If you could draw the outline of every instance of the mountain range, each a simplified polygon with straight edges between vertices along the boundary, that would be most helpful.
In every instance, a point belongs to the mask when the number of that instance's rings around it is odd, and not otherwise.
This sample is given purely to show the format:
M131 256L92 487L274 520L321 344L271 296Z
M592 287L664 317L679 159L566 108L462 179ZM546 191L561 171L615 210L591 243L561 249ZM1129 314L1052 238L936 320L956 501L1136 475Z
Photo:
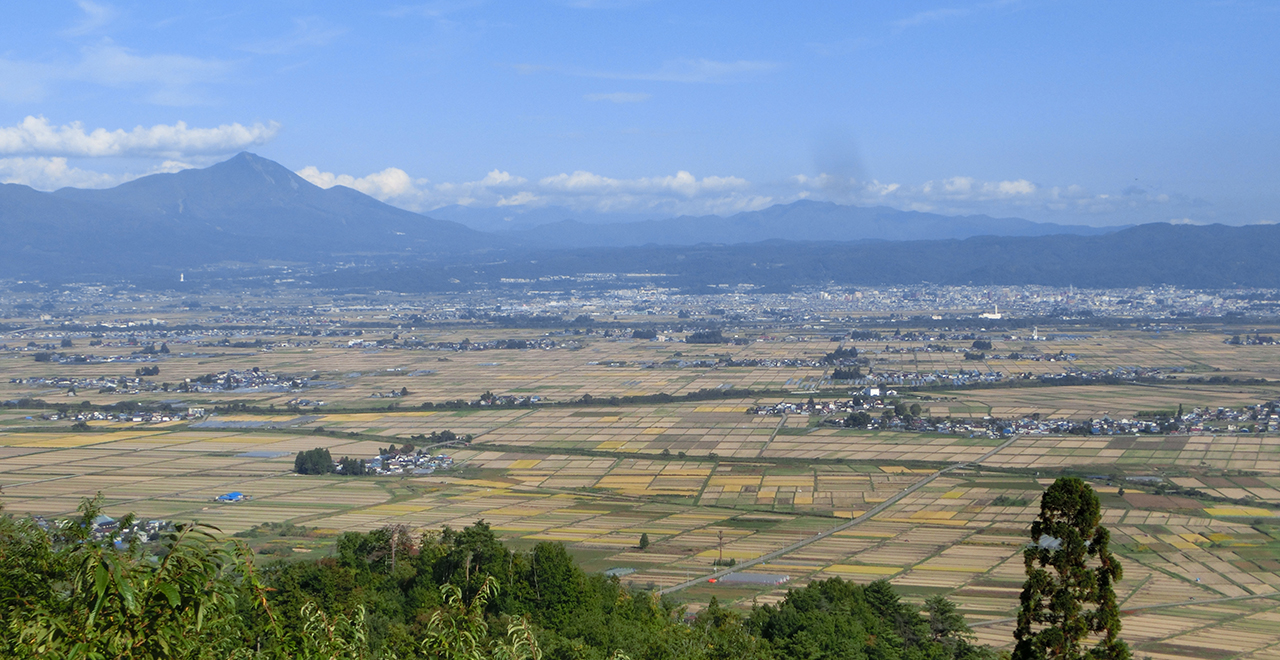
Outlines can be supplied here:
M205 267L285 262L309 265L362 264L344 275L381 287L397 285L393 277L407 278L405 287L423 289L492 285L501 280L592 272L648 272L669 274L670 283L692 288L710 283L750 282L779 287L834 280L855 284L922 282L1004 284L1036 283L1105 286L1174 283L1190 286L1280 286L1280 269L1270 257L1280 245L1280 226L1188 227L1157 223L1121 229L1037 223L1016 218L962 217L804 201L731 215L607 221L614 217L595 213L577 217L565 209L526 210L508 231L482 231L466 225L491 226L500 211L444 207L442 220L396 208L347 187L319 188L276 162L246 152L210 167L148 176L105 190L64 189L46 193L17 184L0 184L0 277L70 278L99 275L132 277Z

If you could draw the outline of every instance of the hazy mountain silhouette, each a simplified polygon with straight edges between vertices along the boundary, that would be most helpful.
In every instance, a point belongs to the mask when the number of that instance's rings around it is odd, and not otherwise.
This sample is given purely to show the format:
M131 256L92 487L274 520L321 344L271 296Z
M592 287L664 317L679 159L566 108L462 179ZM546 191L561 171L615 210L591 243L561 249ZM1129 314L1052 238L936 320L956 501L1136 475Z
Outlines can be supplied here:
M597 224L566 220L519 231L488 233L399 209L346 187L319 188L271 160L244 153L209 168L148 176L107 190L62 189L49 194L11 183L0 187L0 277L58 278L117 274L137 278L154 272L158 281L169 281L174 270L228 262L292 261L312 264L361 263L363 276L349 268L333 276L383 287L449 290L475 285L496 286L503 280L592 272L668 273L671 285L686 287L739 281L779 287L827 282L886 283L1074 284L1084 286L1122 286L1167 283L1195 287L1280 285L1280 269L1272 256L1280 249L1280 226L1193 227L1152 224L1123 229L1040 224L1014 218L956 217L805 201L734 215Z
M347 187L318 188L274 161L243 153L208 168L147 176L110 189L94 190L66 188L47 194L14 184L0 187L0 230L6 238L0 251L9 268L87 272L114 272L138 270L152 265L173 266L235 261L284 260L317 261L364 255L426 255L471 250L494 245L493 238L456 223L429 218L390 206Z
M1017 218L995 218L983 215L953 216L899 210L887 207L857 207L817 201L803 200L723 217L711 215L601 224L568 219L520 231L511 231L509 236L524 245L542 247L613 247L647 245L739 244L774 239L802 241L907 240L962 238L985 235L1008 236L1038 236L1059 234L1098 235L1112 232L1122 228L1039 223Z
M715 293L722 284L758 284L767 292L786 292L795 287L838 285L868 286L930 283L944 285L1037 285L1109 288L1168 284L1192 288L1280 287L1280 267L1273 256L1280 251L1280 225L1193 226L1150 223L1100 236L976 237L960 240L825 242L768 241L754 244L724 245L612 247L530 252L522 258L481 264L431 264L394 268L351 269L315 279L324 286L415 291L461 291L500 286L505 282L531 282L530 286L547 287L545 277L589 273L650 273L643 279L583 282L562 287L633 287L644 284L673 287L692 292Z

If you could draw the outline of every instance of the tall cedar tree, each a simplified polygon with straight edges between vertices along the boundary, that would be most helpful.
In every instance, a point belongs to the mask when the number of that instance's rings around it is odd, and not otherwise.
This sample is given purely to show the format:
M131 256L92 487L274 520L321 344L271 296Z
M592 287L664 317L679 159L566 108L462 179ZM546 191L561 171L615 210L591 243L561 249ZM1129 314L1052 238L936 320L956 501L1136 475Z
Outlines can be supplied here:
M1122 567L1108 549L1110 532L1100 525L1100 503L1092 488L1081 479L1064 477L1057 480L1042 496L1040 514L1030 527L1032 544L1023 552L1027 576L1021 596L1021 604L1015 636L1017 641L1012 660L1131 660L1128 645L1117 637L1121 627L1113 584L1122 578ZM1102 639L1092 648L1084 650L1085 637L1098 634ZM1096 608L1085 609L1090 603Z

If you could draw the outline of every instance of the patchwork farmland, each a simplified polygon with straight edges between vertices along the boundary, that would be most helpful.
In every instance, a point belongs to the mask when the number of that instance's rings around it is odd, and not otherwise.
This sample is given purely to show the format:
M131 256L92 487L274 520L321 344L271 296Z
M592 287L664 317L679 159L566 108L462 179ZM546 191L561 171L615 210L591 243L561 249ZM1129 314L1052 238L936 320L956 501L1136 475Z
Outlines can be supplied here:
M1273 657L1280 641L1280 563L1280 435L1257 426L1143 435L942 433L846 427L827 414L748 414L758 406L849 398L857 386L832 380L822 357L838 346L856 347L875 371L928 373L976 367L961 351L936 351L939 341L837 341L813 331L714 346L521 329L457 327L398 332L369 330L357 342L244 331L236 340L249 348L220 347L198 334L166 336L168 353L154 361L109 363L35 362L24 349L0 354L0 400L42 400L44 408L9 407L0 412L0 501L8 515L71 516L83 499L101 495L107 515L208 523L230 536L273 523L290 523L294 534L249 539L253 548L273 556L315 556L330 552L336 534L399 525L423 532L484 522L517 548L543 541L561 542L591 571L618 569L622 581L639 589L666 589L708 575L729 562L749 562L854 520L858 523L744 570L786 581L698 582L671 595L698 609L712 597L740 608L777 601L792 587L833 576L861 582L887 579L913 602L941 593L956 601L982 642L1008 648L1024 570L1021 553L1043 489L1062 473L1091 478L1126 574L1118 590L1128 638L1141 655L1157 658ZM1229 346L1214 332L1153 333L1128 330L1091 333L1088 340L994 340L998 354L1074 355L1072 361L989 359L979 368L1034 375L1137 367L1166 369L1178 377L1160 381L987 388L898 388L893 397L921 406L921 416L967 420L1040 416L1078 421L1156 411L1236 409L1264 405L1280 396L1280 346ZM452 456L455 467L430 473L364 477L294 474L297 452L325 447L333 457L371 459L391 444L424 446L430 434L447 430L470 441L429 449ZM207 375L254 370L287 376L289 385L201 391L191 385ZM158 365L164 386L86 390L73 384L135 369L137 364ZM115 414L77 422L78 410L117 410L124 401L176 410L166 422ZM552 347L481 350L413 349L405 338L432 344L548 340ZM928 483L872 515L867 513L925 479ZM230 491L246 495L244 502L215 501ZM1196 374L1229 375L1231 381L1210 382Z

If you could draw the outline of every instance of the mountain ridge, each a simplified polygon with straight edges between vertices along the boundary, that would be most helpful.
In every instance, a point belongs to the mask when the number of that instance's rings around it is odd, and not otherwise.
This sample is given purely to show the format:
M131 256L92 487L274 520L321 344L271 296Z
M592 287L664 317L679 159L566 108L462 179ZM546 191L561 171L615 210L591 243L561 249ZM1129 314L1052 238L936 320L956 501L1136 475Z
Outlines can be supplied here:
M579 222L571 219L503 233L527 247L616 247L653 244L674 245L693 245L701 243L748 243L771 239L806 241L819 240L852 241L868 239L887 240L916 240L922 238L965 238L982 235L1029 236L1060 234L1095 235L1110 233L1124 227L1096 227L1035 222L1019 218L996 218L984 215L950 216L914 211L903 211L883 206L861 207L809 200L797 201L727 216L680 216L672 218L601 224Z
M433 219L387 205L347 187L319 188L273 161L245 152L211 167L147 176L104 190L65 188L49 193L19 188L0 188L0 232L11 239L0 245L0 254L9 272L125 272L150 266L204 265L226 261L291 260L304 261L335 260L347 255L432 255L492 248L493 238L456 223Z
M669 272L671 285L694 288L716 282L752 282L776 286L799 286L827 279L861 283L955 282L1095 284L1099 286L1170 283L1192 286L1280 286L1280 267L1266 256L1280 249L1280 226L1188 227L1157 223L1117 229L1043 224L1016 218L954 217L876 207L854 207L806 200L726 217L702 216L597 225L568 220L523 231L488 233L388 205L348 187L318 188L278 163L246 152L210 167L148 176L105 190L62 189L44 193L16 183L0 187L0 277L156 276L158 282L177 270L288 261L320 272L326 266L360 264L370 283L384 273L421 271L434 287L497 286L505 280L591 272ZM400 287L393 280L378 285Z

